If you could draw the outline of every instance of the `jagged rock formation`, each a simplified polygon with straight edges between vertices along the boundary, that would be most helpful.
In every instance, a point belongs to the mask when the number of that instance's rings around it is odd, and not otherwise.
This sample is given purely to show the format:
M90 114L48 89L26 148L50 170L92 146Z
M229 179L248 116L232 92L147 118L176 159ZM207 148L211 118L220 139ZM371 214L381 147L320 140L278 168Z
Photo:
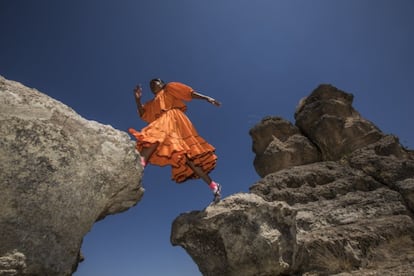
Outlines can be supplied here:
M265 117L261 123L252 128L250 132L253 142L252 148L256 155L254 162L254 166L259 176L263 177L272 172L274 172L284 168L321 161L321 157L317 147L306 137L300 132L299 128L293 125L289 122L279 117ZM279 160L276 162L273 160Z
M71 109L59 102L35 90L0 77L0 259L0 275L71 275L79 262L82 239L96 221L108 215L124 211L137 203L143 195L141 184L142 169L139 164L137 155L134 150L134 143L126 133L81 117Z
M341 91L330 85L321 85L299 104L295 114L296 125L277 117L266 118L250 131L256 156L254 163L257 173L264 178L252 186L249 193L233 195L203 210L180 215L174 222L172 227L171 242L186 249L198 266L203 275L395 275L411 275L414 270L414 153L400 145L397 137L383 134L375 125L364 119L352 107L352 95Z

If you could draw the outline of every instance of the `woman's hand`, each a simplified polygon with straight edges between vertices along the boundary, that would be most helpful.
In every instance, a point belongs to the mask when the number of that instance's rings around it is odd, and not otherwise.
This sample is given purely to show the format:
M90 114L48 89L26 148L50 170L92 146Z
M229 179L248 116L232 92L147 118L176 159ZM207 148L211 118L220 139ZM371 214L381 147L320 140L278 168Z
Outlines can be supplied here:
M142 90L141 84L140 86L139 84L134 88L133 92L134 91L135 100L137 107L139 115L142 117L145 111L144 107L141 102Z
M210 103L216 106L220 106L221 104L221 103L213 98L209 97L208 96L206 100Z
M136 100L140 100L142 96L142 89L141 85L137 85L134 89L133 92L134 90L134 97L135 95Z

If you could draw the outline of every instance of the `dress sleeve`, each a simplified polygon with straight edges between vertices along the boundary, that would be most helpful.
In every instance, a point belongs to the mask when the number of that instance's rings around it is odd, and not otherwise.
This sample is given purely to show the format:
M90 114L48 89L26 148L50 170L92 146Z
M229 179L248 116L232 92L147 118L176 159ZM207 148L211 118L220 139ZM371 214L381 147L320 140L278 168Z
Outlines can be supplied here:
M166 85L165 91L169 94L176 98L181 99L179 100L190 101L192 98L192 94L194 90L191 87L181 83L177 82L171 82Z

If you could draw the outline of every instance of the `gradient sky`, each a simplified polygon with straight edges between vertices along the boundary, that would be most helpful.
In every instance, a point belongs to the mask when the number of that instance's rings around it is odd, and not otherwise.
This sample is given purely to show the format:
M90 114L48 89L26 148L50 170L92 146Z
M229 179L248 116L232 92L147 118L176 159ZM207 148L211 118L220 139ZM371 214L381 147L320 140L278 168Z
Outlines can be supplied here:
M259 178L252 165L254 157L248 131L266 115L280 116L293 122L295 108L301 98L307 96L321 83L329 83L344 91L354 94L354 106L363 117L373 122L385 133L397 135L403 145L412 149L414 145L413 111L414 63L414 0L208 0L163 0L73 0L69 1L47 0L0 0L0 75L38 90L68 105L85 118L107 124L125 132L130 126L139 129L146 125L137 117L132 88L140 82L144 88L143 101L150 99L148 80L158 76L167 81L179 81L189 85L198 91L218 99L224 104L218 108L203 101L193 101L188 104L188 115L201 135L216 147L219 162L211 176L223 185L223 196L247 191ZM82 251L86 258L74 276L159 275L185 276L201 275L190 256L180 247L172 247L169 240L172 221L181 213L205 208L213 198L202 180L193 180L177 186L170 179L170 169L148 166L145 171L143 182L146 192L141 202L126 212L105 219L95 224L84 240Z

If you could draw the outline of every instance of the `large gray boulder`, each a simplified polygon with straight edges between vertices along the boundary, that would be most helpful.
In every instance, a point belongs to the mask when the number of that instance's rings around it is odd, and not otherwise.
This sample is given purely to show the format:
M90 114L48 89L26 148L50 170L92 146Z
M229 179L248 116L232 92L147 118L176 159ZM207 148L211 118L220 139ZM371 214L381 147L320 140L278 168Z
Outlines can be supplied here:
M33 89L28 88L19 83L0 78L0 260L0 275L71 275L80 260L80 250L82 239L96 221L102 219L107 215L122 212L135 205L143 195L141 184L142 169L139 164L134 145L127 133L119 131L109 126L84 119L67 106Z
M296 237L295 212L290 206L283 202L267 202L257 195L240 193L229 197L216 205L212 205L204 210L181 215L173 223L171 240L174 245L180 245L184 247L198 265L201 272L205 275L278 275L288 271L296 250Z

